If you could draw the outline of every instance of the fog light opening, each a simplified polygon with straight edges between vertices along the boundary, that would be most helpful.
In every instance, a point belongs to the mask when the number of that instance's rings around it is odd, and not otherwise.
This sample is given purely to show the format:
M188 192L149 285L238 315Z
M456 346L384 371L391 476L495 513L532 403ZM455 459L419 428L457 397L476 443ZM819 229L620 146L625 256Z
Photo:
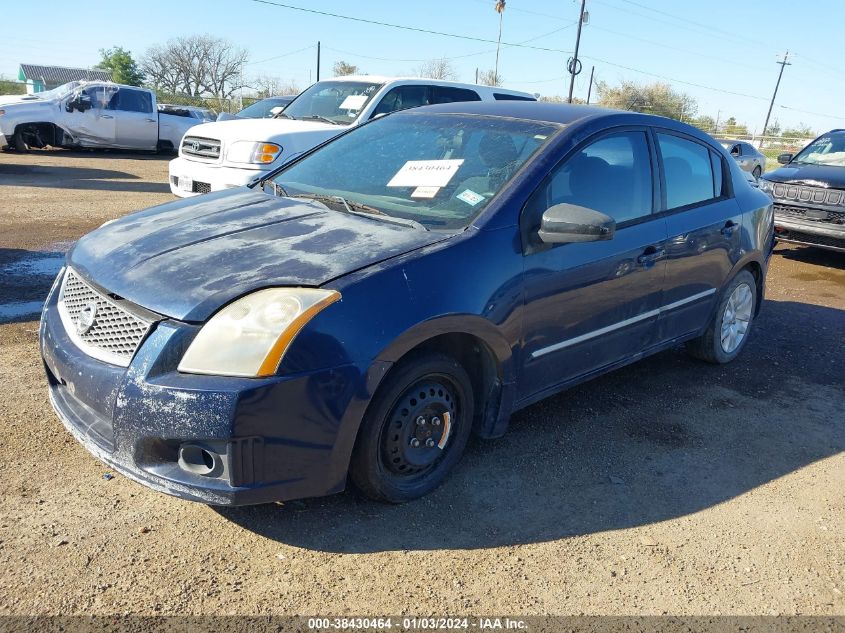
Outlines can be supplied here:
M195 474L203 476L217 476L222 472L223 468L221 456L199 445L193 444L183 444L180 448L178 461L179 465L182 469Z

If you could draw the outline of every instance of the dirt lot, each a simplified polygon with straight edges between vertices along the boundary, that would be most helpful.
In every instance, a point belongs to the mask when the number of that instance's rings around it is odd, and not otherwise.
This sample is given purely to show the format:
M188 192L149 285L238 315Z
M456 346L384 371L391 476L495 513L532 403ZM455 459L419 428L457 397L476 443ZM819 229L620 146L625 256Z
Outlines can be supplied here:
M666 352L517 413L505 439L473 443L455 475L431 497L405 506L381 506L347 493L330 498L238 509L216 509L163 496L115 475L81 448L60 425L49 407L36 342L37 310L68 243L104 221L171 198L166 183L166 158L102 153L38 152L28 155L0 154L0 324L0 463L0 614L416 614L845 614L845 256L804 248L779 247L770 272L767 299L743 357L730 367L714 367L689 359L681 349Z

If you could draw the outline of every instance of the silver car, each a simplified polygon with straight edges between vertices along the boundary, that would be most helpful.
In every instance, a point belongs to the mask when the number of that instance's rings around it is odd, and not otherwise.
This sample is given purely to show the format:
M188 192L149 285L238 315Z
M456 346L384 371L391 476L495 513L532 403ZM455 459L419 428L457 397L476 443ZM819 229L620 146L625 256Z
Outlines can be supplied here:
M756 178L759 178L765 169L766 163L766 157L759 150L749 143L744 141L728 140L719 139L718 141L731 155L737 162L742 170L749 172Z

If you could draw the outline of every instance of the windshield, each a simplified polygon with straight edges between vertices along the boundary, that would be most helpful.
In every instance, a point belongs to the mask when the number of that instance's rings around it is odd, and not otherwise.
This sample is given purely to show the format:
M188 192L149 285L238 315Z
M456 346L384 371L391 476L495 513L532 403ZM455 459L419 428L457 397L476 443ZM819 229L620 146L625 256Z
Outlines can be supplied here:
M33 96L43 99L60 99L74 91L82 83L78 81L73 82L66 83L50 90L37 93Z
M341 197L353 207L363 205L393 217L417 222L430 229L458 229L467 226L511 179L523 164L560 128L556 125L522 120L454 114L404 114L385 117L342 136L276 175L264 190L294 197Z
M838 166L845 166L845 132L832 132L818 138L796 155L791 162L796 163Z
M272 109L278 106L284 106L288 101L288 99L278 99L268 98L257 102L243 109L236 114L240 117L249 118L268 118L273 116Z
M337 81L322 81L311 86L296 98L284 111L284 115L298 119L314 119L336 124L348 125L356 119L359 113L383 84L369 82Z

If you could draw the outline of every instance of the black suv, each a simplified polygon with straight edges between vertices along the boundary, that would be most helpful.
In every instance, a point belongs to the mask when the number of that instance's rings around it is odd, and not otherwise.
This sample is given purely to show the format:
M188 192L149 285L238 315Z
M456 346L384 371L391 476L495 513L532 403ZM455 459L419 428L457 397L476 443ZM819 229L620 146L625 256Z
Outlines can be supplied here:
M766 174L759 180L759 188L773 198L776 236L779 240L845 252L845 129L835 129L821 136L795 155L788 153L778 155L778 161L785 166Z

